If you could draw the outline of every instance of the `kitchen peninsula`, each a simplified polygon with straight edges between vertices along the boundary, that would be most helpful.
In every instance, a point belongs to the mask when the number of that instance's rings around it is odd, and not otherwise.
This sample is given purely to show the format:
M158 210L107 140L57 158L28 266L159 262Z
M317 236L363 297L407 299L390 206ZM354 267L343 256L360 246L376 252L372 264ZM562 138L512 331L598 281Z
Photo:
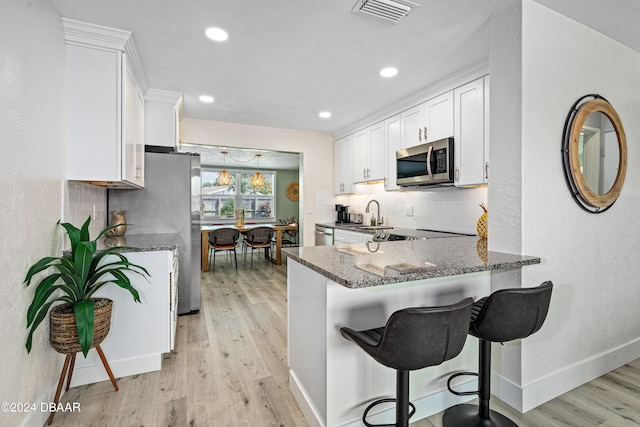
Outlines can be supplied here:
M487 251L479 237L455 237L443 239L398 241L394 242L370 242L345 245L292 248L283 250L288 258L288 359L291 390L310 424L314 426L361 426L361 417L366 405L377 398L395 396L395 372L377 363L356 346L344 339L338 331L343 325L358 330L383 326L394 311L407 307L434 306L455 303L466 297L480 298L491 293L490 271L513 269L540 263L540 258ZM471 399L454 396L446 390L446 380L452 372L477 369L477 340L468 339L464 349L459 356L438 366L411 372L410 396L417 409L412 422L438 412L454 404ZM380 418L373 416L371 422L391 422L395 411L391 407L384 410Z

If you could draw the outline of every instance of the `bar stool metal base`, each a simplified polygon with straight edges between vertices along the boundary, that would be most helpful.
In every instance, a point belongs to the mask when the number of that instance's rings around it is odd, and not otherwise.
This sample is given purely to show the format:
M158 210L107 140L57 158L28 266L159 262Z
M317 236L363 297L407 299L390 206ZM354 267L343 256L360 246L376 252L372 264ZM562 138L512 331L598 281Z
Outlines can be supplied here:
M484 419L480 417L478 410L478 406L469 404L459 404L447 409L444 413L442 421L443 427L459 427L463 426L468 427L518 427L517 424L505 416L493 410L489 410L489 419Z

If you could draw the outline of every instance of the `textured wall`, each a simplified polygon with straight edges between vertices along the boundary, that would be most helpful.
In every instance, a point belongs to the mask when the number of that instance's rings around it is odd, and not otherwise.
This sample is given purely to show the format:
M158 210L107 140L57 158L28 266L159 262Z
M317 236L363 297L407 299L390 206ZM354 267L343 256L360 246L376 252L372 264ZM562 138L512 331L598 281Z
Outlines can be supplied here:
M543 258L541 265L527 267L513 277L514 286L536 286L545 280L552 280L555 286L548 318L540 332L518 343L511 343L501 347L494 367L505 379L491 383L498 396L501 386L519 392L517 407L527 410L640 356L640 325L637 321L637 308L640 304L640 288L637 282L640 266L634 256L640 252L640 231L634 226L638 210L640 153L633 142L640 136L640 82L640 55L612 40L530 0L518 1L494 31L500 33L502 44L492 43L491 72L492 93L491 138L492 183L488 194L491 208L489 235L490 249L509 248ZM614 207L601 215L587 214L575 204L565 183L560 150L563 126L571 105L587 93L598 93L608 98L620 115L627 136L629 163L624 189ZM517 98L513 118L497 114ZM509 191L513 187L521 187L521 192ZM496 170L502 162L501 174Z
M28 355L23 345L27 336L25 316L34 289L25 290L22 281L29 265L42 257L59 253L61 239L55 223L62 217L62 184L64 160L64 45L61 21L47 0L27 1L2 1L0 8L0 132L2 151L0 158L0 227L2 234L0 241L0 292L3 296L3 307L0 311L0 335L3 339L0 373L3 385L0 389L0 402L40 402L56 381L63 359L49 346L47 323L35 335L32 353ZM27 420L27 413L0 413L0 426L16 426Z

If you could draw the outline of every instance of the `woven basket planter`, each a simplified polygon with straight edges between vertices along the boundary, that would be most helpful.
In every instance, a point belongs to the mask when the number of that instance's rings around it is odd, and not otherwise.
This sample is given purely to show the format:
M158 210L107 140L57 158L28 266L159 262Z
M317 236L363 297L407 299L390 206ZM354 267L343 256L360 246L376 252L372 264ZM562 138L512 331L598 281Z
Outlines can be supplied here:
M76 322L73 308L70 304L66 303L53 307L50 313L50 338L52 347L58 352L64 354L73 354L82 351L79 343ZM106 298L94 298L94 311L95 315L93 339L91 347L98 345L105 339L109 332L113 301Z

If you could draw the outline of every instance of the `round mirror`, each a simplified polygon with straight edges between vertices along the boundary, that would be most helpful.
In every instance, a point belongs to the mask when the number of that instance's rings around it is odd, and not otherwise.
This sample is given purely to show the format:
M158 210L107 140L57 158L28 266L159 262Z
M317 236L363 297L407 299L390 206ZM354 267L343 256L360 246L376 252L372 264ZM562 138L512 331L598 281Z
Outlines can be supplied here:
M607 100L598 95L587 95L576 102L568 115L563 136L563 164L568 185L574 198L582 208L591 213L601 213L611 207L619 195L625 179L627 159L626 137L619 117L615 110Z

